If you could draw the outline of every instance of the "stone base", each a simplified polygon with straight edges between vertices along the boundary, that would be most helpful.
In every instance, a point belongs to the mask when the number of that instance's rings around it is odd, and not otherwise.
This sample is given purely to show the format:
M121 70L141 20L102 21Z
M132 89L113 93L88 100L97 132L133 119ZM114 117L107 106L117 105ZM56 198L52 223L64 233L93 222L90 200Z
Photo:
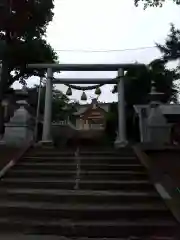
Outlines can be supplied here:
M33 137L33 129L31 128L27 125L15 125L8 123L5 128L5 132L3 138L2 137L1 141L5 142L7 146L21 147L25 146L30 142L32 141Z
M128 145L128 141L122 141L118 139L116 141L115 139L114 146L116 148L123 148L127 146Z

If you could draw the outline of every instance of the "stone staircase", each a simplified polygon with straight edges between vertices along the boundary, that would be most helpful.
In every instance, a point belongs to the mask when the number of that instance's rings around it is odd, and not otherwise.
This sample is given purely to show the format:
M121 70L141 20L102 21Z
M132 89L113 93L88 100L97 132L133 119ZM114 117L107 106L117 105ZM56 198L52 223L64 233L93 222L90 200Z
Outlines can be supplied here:
M70 150L62 150L38 147L31 150L0 180L0 239L7 239L2 237L13 233L13 240L16 234L25 234L33 237L31 239L39 239L43 236L49 239L61 239L60 237L71 239L133 239L149 239L148 236L155 236L151 239L176 239L177 234L178 224L150 182L146 171L134 154L131 148L124 149L117 151L110 149L103 150L99 149L78 149L74 152Z

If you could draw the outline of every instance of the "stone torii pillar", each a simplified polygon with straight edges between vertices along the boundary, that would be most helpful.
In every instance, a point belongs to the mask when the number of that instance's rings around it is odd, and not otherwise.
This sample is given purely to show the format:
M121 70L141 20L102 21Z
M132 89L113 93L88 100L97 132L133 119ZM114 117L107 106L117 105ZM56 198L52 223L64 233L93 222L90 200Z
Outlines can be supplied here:
M124 147L126 146L128 142L127 143L126 132L126 116L125 111L124 86L124 71L122 68L118 70L118 79L119 79L117 87L118 91L118 130L117 137L115 141L115 147L117 148Z
M52 143L51 126L52 128L52 85L53 73L52 68L48 68L47 71L46 91L45 98L44 116L43 128L42 143Z

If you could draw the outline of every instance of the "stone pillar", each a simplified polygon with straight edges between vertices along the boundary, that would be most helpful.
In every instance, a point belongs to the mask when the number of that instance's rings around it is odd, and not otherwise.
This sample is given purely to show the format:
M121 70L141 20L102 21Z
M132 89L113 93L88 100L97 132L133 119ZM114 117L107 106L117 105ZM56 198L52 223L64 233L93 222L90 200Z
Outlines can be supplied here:
M4 118L7 119L8 115L8 101L6 99L2 101L2 104L4 108Z
M40 76L40 81L38 91L38 100L36 112L36 120L35 124L34 137L35 142L37 141L38 135L38 125L39 121L40 109L41 95L42 82L43 78L41 77Z
M125 147L127 145L126 132L126 124L125 107L124 90L124 70L119 68L118 75L119 80L117 90L118 88L118 131L117 138L115 142L115 147L119 148L120 147Z
M140 108L139 115L139 123L140 137L140 141L143 143L148 142L147 129L147 120L148 112L148 108Z
M45 143L52 143L51 129L52 125L52 81L53 73L51 68L48 68L47 71L46 92L45 99L44 117L43 130L42 142Z

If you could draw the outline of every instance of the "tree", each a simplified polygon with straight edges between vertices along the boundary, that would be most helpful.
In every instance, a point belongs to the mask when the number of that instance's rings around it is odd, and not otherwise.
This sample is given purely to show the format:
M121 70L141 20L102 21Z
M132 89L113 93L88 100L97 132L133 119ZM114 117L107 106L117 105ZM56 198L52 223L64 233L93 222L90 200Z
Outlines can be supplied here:
M145 10L147 7L162 7L165 2L170 0L135 0L134 1L136 6L138 6L139 2L143 2ZM180 1L178 0L171 0L172 1L178 5L180 4Z
M134 137L131 135L137 135L137 133L133 133L133 129L132 127L134 123L134 112L133 105L138 104L148 104L150 100L151 82L153 79L155 82L157 91L165 94L162 96L161 101L165 103L172 101L177 103L177 96L178 90L174 84L174 80L178 79L178 75L175 70L170 70L166 68L166 61L157 59L150 63L148 67L141 66L133 69L128 70L125 76L125 92L126 112L127 132L130 138ZM115 107L111 108L107 118L108 124L106 130L107 134L113 138L115 137L115 132L117 129L117 102ZM115 86L115 92L117 92L117 86Z
M73 103L70 103L70 101L68 97L60 91L56 89L53 86L52 97L52 121L54 121L67 120L70 115L72 115L72 113L76 111L76 108L75 108ZM35 110L37 109L38 95L38 86L34 86L33 88L29 88L28 91L28 102L33 109ZM40 114L43 115L44 115L45 96L46 88L45 86L42 86L41 90L40 107Z
M45 73L37 69L28 69L25 67L27 63L45 63L43 62L51 63L57 61L57 55L51 47L46 41L44 37L46 32L47 24L52 20L53 16L53 0L28 0L13 0L9 1L7 0L1 1L3 3L0 9L0 43L1 41L0 50L0 59L5 61L8 65L8 78L5 79L5 84L4 88L6 89L16 81L19 80L24 83L24 80L33 75L38 76Z
M167 38L165 44L166 45L162 45L158 44L157 45L159 49L163 54L163 58L167 60L175 60L179 58L180 58L180 30L176 29L172 23L170 30L170 33Z
M53 0L20 0L0 0L0 59L2 63L2 69L0 85L0 102L1 103L3 98L4 94L13 83L18 80L24 84L27 78L33 75L37 76L42 75L46 72L35 69L27 69L26 66L27 63L45 63L43 62L51 63L57 61L57 55L51 47L46 41L45 38L46 29L48 24L53 18L53 13L52 11L54 7ZM3 110L0 104L0 133L2 136L3 130Z
M146 104L149 102L150 98L149 94L151 90L151 84L152 80L155 82L157 91L165 94L162 97L161 101L165 103L170 101L177 102L177 98L178 90L176 86L174 85L174 81L178 79L180 77L179 76L175 70L171 70L167 69L166 64L167 61L159 59L156 59L150 63L148 67L140 67L142 66L132 69L128 70L125 76L125 99L127 106L131 106L135 104ZM117 91L117 85L115 90Z

